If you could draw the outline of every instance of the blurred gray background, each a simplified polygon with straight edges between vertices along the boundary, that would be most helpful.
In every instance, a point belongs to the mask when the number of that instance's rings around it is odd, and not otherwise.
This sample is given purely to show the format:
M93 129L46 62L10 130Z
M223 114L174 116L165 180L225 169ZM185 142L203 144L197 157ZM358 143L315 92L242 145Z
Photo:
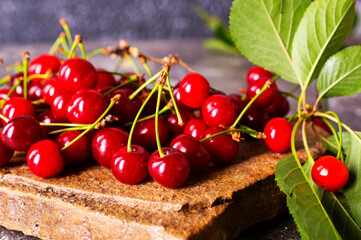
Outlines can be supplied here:
M202 38L212 35L205 26L193 9L196 4L209 12L218 16L228 22L229 10L233 0L142 0L45 0L0 0L0 43L19 42L42 42L55 40L62 30L61 26L58 22L61 17L67 20L73 34L81 34L84 39L98 39L102 40L123 38L128 40L139 39L169 39Z

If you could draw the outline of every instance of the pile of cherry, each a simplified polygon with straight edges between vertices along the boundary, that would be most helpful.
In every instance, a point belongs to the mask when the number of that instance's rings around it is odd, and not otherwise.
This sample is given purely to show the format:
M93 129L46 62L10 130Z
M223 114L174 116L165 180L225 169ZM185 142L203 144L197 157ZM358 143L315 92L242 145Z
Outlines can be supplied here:
M111 170L115 178L124 184L135 184L141 182L149 175L157 182L165 187L176 188L183 184L190 174L197 174L206 168L210 163L218 165L230 163L241 150L237 141L243 138L245 133L264 139L266 146L273 152L289 151L292 127L290 123L283 118L289 110L288 100L278 92L276 84L272 80L273 74L255 66L250 69L247 75L248 87L245 94L235 94L227 95L211 88L206 78L197 73L190 72L174 87L166 86L174 95L175 103L171 104L171 97L164 91L161 97L153 95L143 107L143 102L152 89L145 88L138 94L133 94L142 83L129 80L126 75L135 77L132 72L119 77L102 69L97 69L88 61L81 58L59 59L56 55L42 54L31 60L27 69L28 84L23 84L24 79L22 71L9 79L9 87L0 89L2 128L0 146L0 166L6 165L16 151L26 152L27 163L31 172L37 176L44 178L54 177L61 173L65 165L80 165L93 158L101 165ZM157 101L163 111L156 111ZM9 88L16 89L8 97ZM267 89L258 94L266 84ZM183 123L179 125L179 114ZM107 124L99 125L104 119ZM154 87L161 83L153 82ZM133 125L134 119L138 119L137 123Z

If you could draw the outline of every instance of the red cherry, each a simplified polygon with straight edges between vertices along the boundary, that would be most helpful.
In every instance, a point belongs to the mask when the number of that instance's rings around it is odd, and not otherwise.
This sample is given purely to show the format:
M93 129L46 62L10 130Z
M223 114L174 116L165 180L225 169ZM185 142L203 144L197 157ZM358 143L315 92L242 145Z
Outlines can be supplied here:
M227 164L231 162L237 155L239 151L239 146L237 142L236 142L230 137L226 134L221 134L221 135L214 137L211 138L204 142L203 143L204 145L208 150L211 156L211 161L215 163L216 164ZM202 137L203 138L210 137L210 136L220 132L224 130L223 129L219 127L211 127L203 132Z
M118 94L121 96L119 100L115 102L115 103L111 110L112 115L118 118L120 124L129 123L127 122L132 122L137 114L142 104L142 102L139 96L135 96L132 100L129 100L129 96L133 93L133 91L128 89L119 89L106 96L108 100L109 100L113 97Z
M249 101L241 95L239 94L232 94L228 95L229 100L232 102L234 109L236 113L236 115L239 115L246 106Z
M172 133L177 135L183 133L185 125L189 120L195 117L194 113L190 111L179 110L179 112L182 118L184 124L182 126L178 124L178 119L176 113L172 113L168 115L166 119L169 131L173 132Z
M155 113L157 105L157 95L159 94L153 94L150 98L145 107L143 110L142 115L151 115ZM167 101L165 99L165 98L168 99L170 98L167 94L168 93L163 92L163 94L165 94L161 99L159 108L162 109L167 103Z
M267 123L264 129L264 133L266 136L264 140L265 144L269 150L273 152L280 153L286 152L290 149L291 145L292 126L286 119L280 118L273 118Z
M55 77L49 80L43 85L42 90L43 97L44 97L47 104L51 105L54 99L56 94L63 90L63 89L57 77Z
M278 90L276 85L274 82L270 87L263 92L253 103L255 105L262 108L265 108L271 105L275 100L278 94ZM258 94L269 79L267 78L263 78L254 82L250 85L248 86L246 95L248 99L251 99Z
M60 67L59 70L59 80L64 89L70 92L74 93L79 90L86 89L92 89L96 86L97 82L97 74L96 70L92 64L88 61L80 58L67 59Z
M331 192L337 191L345 186L348 180L349 172L345 164L336 158L330 155L326 155L319 158L314 164L311 171L311 175L314 183L326 191Z
M258 131L262 131L269 120L270 119L268 115L264 110L257 107L258 106L251 105L247 110L241 120L241 122L242 124L251 128Z
M90 136L86 134L79 139L70 146L64 150L61 151L62 156L64 160L65 164L72 165L80 164L85 162L90 158L91 154L91 141ZM79 131L65 131L67 132L62 132L55 140L59 149L61 149L65 146L66 146L73 140L81 134L81 132Z
M111 169L114 176L117 180L123 183L128 184L135 184L143 181L148 174L148 164L149 154L143 147L136 145L131 146L132 151L130 152L127 151L127 146L120 149L115 153L112 159Z
M67 105L73 94L67 91L60 91L60 92L54 95L54 99L52 103L51 104L51 110L54 115L59 121L60 122L68 122L67 113Z
M183 104L191 108L200 108L205 99L209 96L210 92L210 86L208 80L201 75L197 73L189 73L184 77L180 83L179 88L180 98Z
M109 128L104 128L98 131L94 136L92 140L91 147L92 152L95 159L99 164L107 168L111 168L111 160L114 154L121 148L127 145L129 134L124 130L120 128L112 127L107 127Z
M207 124L205 123L203 119L199 118L194 118L190 120L189 120L185 126L184 129L184 133L189 135L193 137L197 140L201 140L202 136L202 134L205 130L209 128Z
M70 99L67 104L67 116L68 120L72 123L86 124L90 124L96 121L104 112L107 109L108 103L106 99L102 94L95 90L86 89L84 90L80 90L73 95Z
M40 99L43 98L42 88L42 84L41 86L40 82L34 82L30 84L29 85L28 92L28 96L27 96L30 101L35 101Z
M106 73L100 73L98 72L97 74L98 80L96 85L94 89L97 90L103 89L105 87L109 87L107 86L114 87L116 86L116 80L112 74ZM97 69L97 71L107 71L104 69Z
M128 89L134 91L138 88L137 84L136 82L132 82L130 83L129 83L123 86L122 89ZM126 77L122 76L121 76L119 80L119 84L123 84L129 81L130 79ZM137 75L133 72L126 72L125 74L129 76L135 76Z
M179 91L179 89L180 81L173 89L172 93L173 93L178 109L189 110L190 110L192 109L188 107L182 103Z
M189 175L190 171L190 166L189 161L184 154L173 148L166 147L162 149L165 155L166 156L161 157L158 150L153 153L150 157L148 163L148 170L152 178L158 183L168 188L176 188L180 186L185 182Z
M270 72L258 66L254 66L250 68L247 73L246 78L248 85L249 85L261 78L267 78L269 79L273 77L273 73Z
M60 62L58 58L56 56L47 54L41 54L35 58L31 61L30 61L28 69L28 74L29 76L35 74L44 74L49 70L51 70L54 74L58 72L60 66ZM33 78L32 81L35 82L42 81L45 79L39 78Z
M1 140L0 141L0 167L2 167L8 163L12 157L14 153L14 151L8 148L3 144Z
M132 141L136 144L144 147L149 150L156 149L157 147L156 141L155 126L155 118L152 118L147 120L137 123L134 129L134 133ZM163 145L166 141L168 137L168 128L166 122L161 118L159 118L158 123L159 136L161 144Z
M290 108L289 102L288 101L283 95L279 94L278 94L274 102L268 107L265 110L268 114L270 118L281 117L285 117L288 112Z
M30 171L35 175L39 177L48 178L56 176L63 170L64 166L64 161L60 152L55 142L50 140L43 140L34 144L29 150L26 157L28 166Z
M50 110L46 110L48 111L45 111L38 116L37 119L39 122L40 123L59 123L59 121L58 120ZM42 130L42 138L48 138L48 132L53 131L59 129L59 127L49 126L41 126Z
M40 139L42 135L42 131L38 121L34 117L26 115L21 115L13 118L7 123L3 127L1 135L1 139L4 145L9 148L13 150L20 151L25 151L29 149L32 145Z
M35 108L29 100L19 97L12 97L6 101L1 110L1 114L9 119L11 119L17 116L22 115L29 115L35 117L36 113ZM5 120L2 120L3 124L5 124Z
M200 142L193 137L189 135L183 134L181 134L174 138L170 144L170 147L178 150L184 153L189 161L190 163L190 171L192 174L197 173L204 170L208 165L210 161L210 155L206 147Z
M213 127L222 125L226 126L230 126L234 122L236 118L236 114L232 103L228 98L227 96L219 94L215 94L208 97L203 103L201 111L202 117L208 126L209 126Z
M8 95L9 89L7 88L3 88L1 89L0 90L0 100L6 99L7 97L7 93ZM23 96L18 94L14 91L9 97L9 98L14 97L21 97Z

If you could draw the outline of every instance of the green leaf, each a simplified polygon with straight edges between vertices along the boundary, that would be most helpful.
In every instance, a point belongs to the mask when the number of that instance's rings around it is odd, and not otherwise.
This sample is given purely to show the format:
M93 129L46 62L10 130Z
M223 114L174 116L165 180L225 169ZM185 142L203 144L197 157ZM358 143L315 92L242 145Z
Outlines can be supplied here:
M205 39L203 42L204 47L210 50L218 51L236 56L239 56L239 52L238 51L234 46L227 43L223 41L216 38L207 38L209 39Z
M294 37L292 52L292 59L298 74L306 87L309 84L319 72L321 68L329 56L333 55L343 44L351 30L355 13L355 0L319 0L313 2L307 9Z
M337 53L327 60L324 66L321 71L317 81L317 89L319 93L319 99L323 97L326 98L338 96L347 96L355 94L361 92L361 83L360 85L361 77L361 46L352 46L345 49Z
M287 195L287 204L300 232L302 239L341 239L332 221L321 203L319 196L320 192L316 192L312 185L314 184L307 177L305 172L300 164L293 155L282 159L277 165L275 174L278 185L283 192ZM309 163L305 168L310 169L311 164Z
M337 153L337 142L335 136L331 136L325 142L323 139L322 143L325 148L336 155ZM343 152L347 154L349 150L351 143L351 136L349 132L343 132L342 135L342 146ZM360 137L361 137L361 132L354 132Z
M361 139L351 134L351 142L345 163L349 171L349 178L348 182L344 188L344 195L347 203L351 211L353 217L359 226L361 226Z
M234 42L241 53L249 60L255 64L275 73L288 81L295 83L302 83L295 69L290 53L292 46L295 32L310 1L308 0L235 0L231 9L230 18L230 31Z

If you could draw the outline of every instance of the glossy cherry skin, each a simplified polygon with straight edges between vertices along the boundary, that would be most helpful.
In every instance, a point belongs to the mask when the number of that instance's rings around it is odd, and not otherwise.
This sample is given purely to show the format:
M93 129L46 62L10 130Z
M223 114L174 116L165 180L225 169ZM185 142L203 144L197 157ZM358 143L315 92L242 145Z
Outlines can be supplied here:
M3 144L1 140L0 141L0 167L2 167L8 163L12 157L14 153L14 150L12 150L8 148Z
M269 120L270 119L266 111L256 106L251 105L247 110L243 116L240 123L251 128L258 131L263 131L265 126Z
M94 122L104 113L108 106L108 102L104 96L100 93L98 91L89 89L80 90L73 95L70 99L67 104L67 116L68 120L72 123L86 124L90 124Z
M142 102L139 96L135 96L132 100L129 100L129 96L133 93L133 91L128 89L119 89L106 96L109 102L111 98L118 94L121 96L119 100L115 102L115 103L111 110L112 115L119 118L119 123L122 124L130 122L132 122L137 114L142 104Z
M172 113L167 116L166 120L168 127L169 131L173 132L172 133L177 135L183 133L185 125L189 120L195 117L194 113L191 111L189 111L179 110L183 123L183 125L179 125L178 123L178 119L176 113Z
M1 135L1 139L4 145L9 148L13 150L20 151L25 151L29 149L32 145L40 139L42 135L42 131L38 121L34 117L26 115L21 115L13 118L7 123L3 127Z
M292 126L286 119L282 118L273 118L267 123L264 129L264 133L266 136L264 139L265 144L269 150L273 151L271 152L282 153L286 152L290 149L291 145L291 137L293 128Z
M31 101L35 101L41 99L43 97L42 88L42 84L41 86L40 82L34 82L30 84L29 83L28 89L28 93L27 98Z
M149 173L154 180L158 183L168 188L176 188L182 185L187 179L189 175L190 171L190 165L189 161L183 153L175 149L167 147L163 147L162 150L166 156L161 157L158 150L152 153L149 159L148 164L148 169Z
M222 125L225 126L230 126L235 121L236 117L236 113L232 103L228 98L227 96L219 94L215 94L208 97L203 103L201 111L202 117L206 124L211 127L214 127Z
M94 157L97 162L101 165L107 168L111 168L111 161L114 154L121 148L127 145L128 137L129 139L129 134L124 130L120 128L114 127L108 127L100 130L95 134L92 140L91 146L91 150Z
M50 106L51 106L51 110L53 114L59 121L60 122L68 122L67 113L67 105L73 94L67 91L60 91L60 92L54 95L54 97L53 101Z
M36 113L35 108L30 101L21 97L12 97L6 101L1 110L1 114L10 119L20 115L29 115L35 117ZM2 120L3 124L5 124L5 120Z
M248 71L246 76L246 80L248 84L249 85L261 78L269 78L269 79L273 77L273 73L270 72L258 66L252 66Z
M85 162L90 159L91 153L91 140L90 136L86 134L75 142L70 146L64 150L61 151L62 156L66 165L75 165L80 164ZM61 149L66 146L73 140L81 134L81 131L65 131L67 132L62 132L55 140L59 149Z
M8 95L9 89L7 88L3 88L1 89L0 90L0 100L6 99L7 97L7 93ZM21 97L23 96L18 94L14 91L9 97L9 98L14 97Z
M189 161L190 163L190 170L191 174L194 174L203 171L208 165L210 161L210 155L206 147L200 142L193 137L189 135L184 134L180 134L171 141L170 146L170 147L178 150L184 153Z
M272 118L278 117L282 117L286 116L289 111L290 107L288 100L282 95L280 94L278 94L274 102L268 107L265 110L271 119Z
M39 177L46 178L54 177L58 175L62 171L64 167L64 161L60 152L55 142L50 140L43 140L36 143L31 147L27 153L27 158L26 156L28 166L30 171L35 175Z
M149 153L142 147L138 145L132 145L131 147L132 151L130 152L127 151L127 146L120 149L114 154L111 163L111 169L114 177L119 181L126 184L136 184L144 180L148 173L148 165Z
M207 124L205 123L203 119L199 118L194 118L190 120L189 120L185 126L184 129L184 133L189 135L193 137L197 140L201 140L202 136L202 134L205 130L209 128Z
M67 59L60 67L59 70L59 80L64 89L70 92L74 93L80 90L85 89L94 89L97 83L97 74L96 70L92 64L88 61L80 58Z
M201 75L197 73L189 73L184 77L180 83L179 87L180 99L183 104L191 108L200 108L205 99L209 96L210 92L210 86L208 80Z
M311 171L311 176L315 184L317 185L326 191L331 192L337 191L345 186L348 180L349 176L349 172L345 164L336 158L330 155L326 155L319 158L314 164Z
M275 100L278 94L278 89L275 83L273 83L270 87L263 92L253 103L255 105L262 108L265 108L271 105ZM258 94L269 79L267 78L263 78L254 82L248 86L246 94L249 100L256 96Z
M211 138L204 142L203 143L209 152L211 156L211 161L215 163L216 164L227 164L231 162L231 161L235 159L239 151L239 147L238 143L234 141L231 137L226 134L221 134L221 135L214 137ZM204 131L202 135L202 138L210 137L210 136L220 132L224 130L223 129L219 127L211 127Z
M59 123L58 119L57 119L51 111L52 110L47 110L38 115L37 119L39 122L40 123ZM56 130L62 127L46 126L41 126L42 130L42 138L48 138L48 132Z
M96 86L94 88L95 90L99 90L109 86L111 87L115 87L116 85L116 80L112 74L106 73L100 73L98 72L97 75L98 78ZM97 69L97 71L103 71L107 71L104 69Z
M173 89L172 93L173 93L178 109L189 110L190 110L192 109L188 107L182 103L179 91L179 89L180 81Z
M44 97L47 104L51 105L54 99L56 94L63 90L63 89L57 77L55 77L50 79L43 85L42 90L43 97Z
M30 61L28 69L28 74L29 76L35 74L44 74L49 70L51 70L53 74L57 73L59 69L60 65L60 61L57 56L46 54L42 54L37 56L37 57ZM39 82L45 80L42 78L33 78L32 81L35 82Z
M142 146L149 150L153 150L157 148L156 140L155 125L155 118L152 118L147 120L137 123L134 129L134 133L132 141L134 144ZM168 128L166 122L161 118L159 118L158 123L159 136L161 144L163 145L166 141L168 137Z

